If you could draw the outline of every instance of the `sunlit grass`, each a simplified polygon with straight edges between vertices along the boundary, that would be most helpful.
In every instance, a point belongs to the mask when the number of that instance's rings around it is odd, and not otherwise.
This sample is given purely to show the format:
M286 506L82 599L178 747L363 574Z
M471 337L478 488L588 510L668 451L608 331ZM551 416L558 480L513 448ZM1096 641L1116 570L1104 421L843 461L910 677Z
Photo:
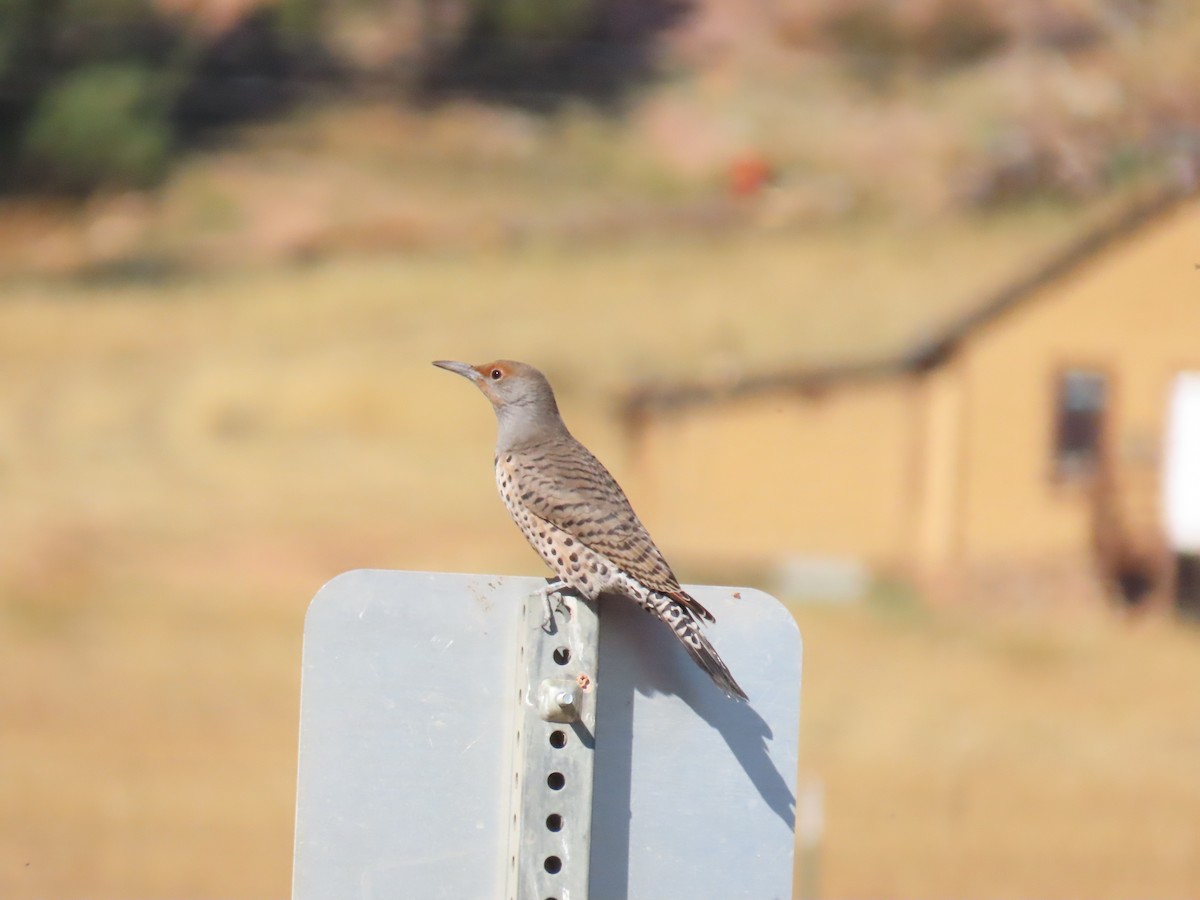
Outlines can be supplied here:
M507 521L491 482L492 412L469 385L429 366L430 359L516 357L542 364L557 382L566 419L621 478L628 468L613 414L615 392L639 376L702 375L889 352L1079 229L1079 219L1052 208L1018 217L933 223L919 233L867 221L827 231L622 242L580 251L551 243L513 251L352 259L138 286L27 282L6 287L0 315L0 714L7 725L0 749L0 860L3 897L285 897L288 890L301 623L307 599L333 574L358 566L535 573L541 566ZM1157 624L1130 630L1102 615L1032 621L928 610L897 586L854 608L794 607L806 636L803 767L826 781L829 825L822 866L826 897L1185 897L1196 883L1199 732L1197 635Z
M1045 619L935 611L900 624L873 604L857 609L797 607L795 611L805 637L806 666L802 738L804 769L824 778L829 818L823 865L828 896L933 897L1188 897L1200 873L1200 863L1189 848L1197 837L1200 782L1185 760L1200 746L1200 702L1175 688L1178 678L1194 678L1200 668L1194 653L1200 635L1159 623L1132 627L1100 615Z

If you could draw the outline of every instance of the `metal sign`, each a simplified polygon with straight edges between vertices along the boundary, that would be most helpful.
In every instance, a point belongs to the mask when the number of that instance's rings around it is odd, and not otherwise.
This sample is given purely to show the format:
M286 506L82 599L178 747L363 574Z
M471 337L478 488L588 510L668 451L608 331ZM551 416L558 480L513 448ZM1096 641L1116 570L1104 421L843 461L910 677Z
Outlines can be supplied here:
M500 898L551 900L724 897L783 898L791 895L800 680L800 641L793 619L774 598L749 589L686 587L719 621L708 633L750 697L749 704L729 699L693 664L666 628L620 597L600 600L598 644L590 604L573 603L544 630L543 579L358 570L335 578L313 599L305 626L293 900L340 898Z

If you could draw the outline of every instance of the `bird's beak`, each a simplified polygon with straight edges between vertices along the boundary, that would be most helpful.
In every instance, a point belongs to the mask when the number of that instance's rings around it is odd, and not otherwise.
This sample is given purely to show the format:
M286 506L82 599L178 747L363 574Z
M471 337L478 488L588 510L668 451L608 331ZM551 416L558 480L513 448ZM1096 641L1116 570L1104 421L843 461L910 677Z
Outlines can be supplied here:
M474 367L464 362L448 361L442 360L440 361L434 361L433 365L455 373L467 378L473 382L480 383L482 377Z

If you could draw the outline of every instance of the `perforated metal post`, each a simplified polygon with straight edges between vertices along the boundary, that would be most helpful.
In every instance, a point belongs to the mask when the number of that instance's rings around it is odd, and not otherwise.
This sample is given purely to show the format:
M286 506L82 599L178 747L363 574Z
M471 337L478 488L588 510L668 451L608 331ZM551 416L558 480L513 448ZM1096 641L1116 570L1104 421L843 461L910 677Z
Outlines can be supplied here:
M599 626L596 603L565 594L560 604L550 595L556 614L548 617L547 603L540 593L533 593L523 603L514 695L517 706L515 720L507 888L508 900L587 900L591 837Z

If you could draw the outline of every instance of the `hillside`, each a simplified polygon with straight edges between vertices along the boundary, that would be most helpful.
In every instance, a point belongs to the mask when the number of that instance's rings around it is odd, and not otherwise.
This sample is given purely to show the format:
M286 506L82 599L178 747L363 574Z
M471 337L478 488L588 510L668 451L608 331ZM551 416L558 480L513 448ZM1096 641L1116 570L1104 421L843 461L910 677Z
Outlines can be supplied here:
M627 3L595 1L598 19L574 44L542 37L515 42L529 54L505 59L524 87L505 90L503 77L476 86L465 74L425 83L414 73L424 41L414 5L333 5L319 29L321 69L289 68L291 56L277 48L273 70L239 75L254 47L279 45L264 3L162 4L175 28L202 33L209 64L194 75L209 107L241 98L246 114L209 123L196 140L175 140L173 162L156 185L114 182L82 197L52 199L32 179L0 205L0 278L40 273L154 276L218 267L304 261L332 256L501 249L548 241L570 246L675 233L790 232L867 219L903 230L941 219L981 218L1049 204L1071 211L1160 183L1195 184L1200 153L1200 103L1183 86L1196 82L1200 14L1184 0L1058 0L1054 3L920 0L785 4L783 9L718 1L650 5L636 17ZM547 60L573 59L585 76L618 50L640 59L613 97L593 96L556 72ZM435 30L441 60L468 38L464 8L451 4ZM224 102L220 91L248 85L263 98L260 110L241 93ZM475 39L495 54L517 39L501 33ZM64 133L86 146L88 123L67 119ZM175 113L185 134L197 114L184 104ZM108 20L82 18L84 34Z

